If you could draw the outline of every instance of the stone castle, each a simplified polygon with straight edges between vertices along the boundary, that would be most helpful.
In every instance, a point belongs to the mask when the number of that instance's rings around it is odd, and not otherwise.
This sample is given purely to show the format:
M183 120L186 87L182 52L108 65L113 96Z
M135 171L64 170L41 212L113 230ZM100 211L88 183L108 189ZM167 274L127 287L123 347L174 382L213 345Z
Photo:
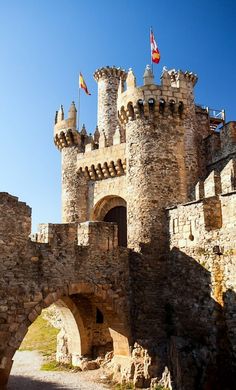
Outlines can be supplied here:
M31 212L28 206L7 193L0 193L1 222L0 227L1 259L0 266L0 381L2 388L6 385L15 352L19 347L30 325L45 308L56 302L64 321L63 333L58 339L57 359L79 365L82 357L95 358L113 350L112 366L114 377L121 381L133 381L136 388L154 388L158 385L174 390L235 390L236 357L236 122L225 123L224 111L213 111L195 104L194 89L198 77L190 72L163 69L160 86L155 84L151 69L147 66L144 75L144 86L137 87L134 73L114 67L106 67L96 70L94 77L98 84L98 125L93 136L87 134L85 127L78 131L75 104L71 105L68 116L64 118L63 106L55 115L54 141L62 156L62 224L41 224L38 233L31 236Z

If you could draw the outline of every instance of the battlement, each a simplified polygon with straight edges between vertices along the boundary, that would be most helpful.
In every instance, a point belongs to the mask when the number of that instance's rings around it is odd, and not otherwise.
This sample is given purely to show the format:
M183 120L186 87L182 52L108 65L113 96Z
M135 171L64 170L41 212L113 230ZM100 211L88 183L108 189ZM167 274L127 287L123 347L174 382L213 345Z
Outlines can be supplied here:
M236 192L236 161L231 159L221 172L212 171L208 177L203 181L198 182L195 188L196 200L173 208L168 209L170 220L170 231L174 245L178 242L178 247L182 248L188 246L192 247L202 240L206 240L206 232L222 231L222 234L227 234L233 228L235 228ZM218 236L216 232L216 237Z
M162 80L166 80L161 83L164 85L168 85L169 83L172 87L181 88L181 87L185 88L188 86L194 87L197 82L198 78L198 76L192 72L187 71L183 72L182 70L177 70L173 69L168 71L165 67L164 70L162 74Z
M32 241L40 243L47 243L55 247L61 246L65 247L69 245L77 245L83 247L87 247L91 250L100 251L108 251L114 249L118 246L118 229L115 223L111 223L97 221L95 222L88 221L80 224L76 223L58 224L54 224L48 223L39 225L37 233L31 236Z
M195 199L197 200L205 198L217 196L222 194L226 194L232 192L236 190L236 160L231 159L224 167L220 172L215 170L210 173L205 180L201 180L196 184L195 189Z
M56 112L55 120L54 133L54 142L60 151L62 148L80 144L80 135L76 129L76 122L77 112L74 101L73 103L72 101L68 114L68 118L66 120L64 117L64 111L63 106L61 106L59 111Z
M125 81L127 74L127 72L123 69L115 67L116 66L111 67L107 66L108 67L103 67L99 69L97 69L94 73L94 78L97 82L102 79L106 79L112 77L116 77L120 82L120 80Z
M185 72L173 70L168 71L165 67L161 77L161 85L156 85L154 82L154 77L149 66L147 66L144 75L144 85L139 87L136 86L136 79L132 69L129 70L126 81L127 90L122 90L120 89L118 97L118 115L120 123L124 125L130 120L134 120L141 117L157 120L164 117L166 118L170 117L183 119L185 113L193 103L193 95L192 90L197 81L197 75L191 72Z
M82 154L78 154L77 162L77 166L78 172L84 174L87 180L100 180L113 177L125 175L126 171L126 144L124 143L119 144L94 150L84 151L86 152Z

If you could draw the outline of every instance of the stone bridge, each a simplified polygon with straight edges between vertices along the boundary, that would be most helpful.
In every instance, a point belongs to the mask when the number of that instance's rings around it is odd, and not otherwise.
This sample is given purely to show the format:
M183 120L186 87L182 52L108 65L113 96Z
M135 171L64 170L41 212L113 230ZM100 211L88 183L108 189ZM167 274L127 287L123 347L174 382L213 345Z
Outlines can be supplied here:
M28 328L41 312L45 308L56 302L62 310L68 341L68 352L74 364L80 355L95 356L113 347L114 355L117 361L126 360L129 356L129 317L128 296L129 282L128 249L118 247L117 230L116 224L104 222L94 222L59 224L42 224L37 234L29 238L31 231L31 210L24 202L19 202L17 198L5 193L0 193L0 241L1 247L0 276L1 280L0 287L0 384L2 388L6 384L12 365L12 359L27 332Z

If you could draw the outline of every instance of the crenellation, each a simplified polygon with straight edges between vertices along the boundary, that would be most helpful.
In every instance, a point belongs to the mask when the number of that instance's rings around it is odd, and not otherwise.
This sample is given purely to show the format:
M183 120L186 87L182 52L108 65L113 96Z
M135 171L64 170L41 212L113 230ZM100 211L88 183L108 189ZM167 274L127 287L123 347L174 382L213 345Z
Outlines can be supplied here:
M55 122L54 129L54 142L57 148L60 150L66 147L70 147L71 146L76 145L80 146L81 142L80 134L76 129L76 120L77 112L74 101L69 108L68 119L64 119L64 110L62 105L60 110L56 112Z
M204 183L204 197L211 197L217 195L221 193L221 182L220 173L216 171L212 171L205 180Z

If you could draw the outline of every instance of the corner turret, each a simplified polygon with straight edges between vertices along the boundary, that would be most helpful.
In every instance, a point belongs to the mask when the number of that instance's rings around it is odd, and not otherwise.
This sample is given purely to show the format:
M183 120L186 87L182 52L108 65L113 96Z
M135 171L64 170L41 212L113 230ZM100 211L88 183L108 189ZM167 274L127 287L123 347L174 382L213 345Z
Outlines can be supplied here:
M84 222L87 218L87 193L88 189L86 179L77 172L77 163L78 153L83 151L88 138L84 125L81 132L79 133L76 128L77 118L77 112L74 101L72 102L69 110L67 119L64 118L64 110L62 105L57 113L56 111L54 130L54 143L61 152L62 166L62 223L79 222Z
M62 105L59 110L59 111L56 112L55 120L54 133L54 142L55 144L58 148L60 150L65 147L79 145L80 143L80 136L76 128L77 112L74 101L73 103L72 101L68 114L68 118L64 120L64 110Z

